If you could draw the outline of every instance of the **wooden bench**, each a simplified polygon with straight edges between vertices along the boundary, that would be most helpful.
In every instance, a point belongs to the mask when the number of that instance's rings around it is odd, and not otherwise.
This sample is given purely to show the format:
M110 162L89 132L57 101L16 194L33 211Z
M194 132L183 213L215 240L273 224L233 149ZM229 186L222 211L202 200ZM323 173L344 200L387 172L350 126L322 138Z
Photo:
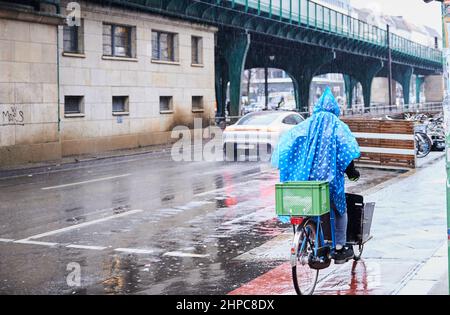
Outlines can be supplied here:
M416 160L414 134L414 122L402 120L382 120L363 118L346 118L342 119L349 127L357 139L359 145L361 150L361 157L357 162L361 164L371 165L388 168L406 168L410 169L416 167Z

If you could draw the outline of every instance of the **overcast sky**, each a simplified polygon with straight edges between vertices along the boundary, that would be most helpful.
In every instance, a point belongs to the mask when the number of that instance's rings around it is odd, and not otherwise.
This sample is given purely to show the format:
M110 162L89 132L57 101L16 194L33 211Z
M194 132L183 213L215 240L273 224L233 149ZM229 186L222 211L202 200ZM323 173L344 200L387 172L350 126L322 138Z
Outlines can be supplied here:
M436 29L440 34L442 30L441 9L441 4L439 2L426 4L421 0L350 0L352 5L358 8L365 7L374 10L379 10L383 13L396 16L403 16L408 20L418 25L426 25Z

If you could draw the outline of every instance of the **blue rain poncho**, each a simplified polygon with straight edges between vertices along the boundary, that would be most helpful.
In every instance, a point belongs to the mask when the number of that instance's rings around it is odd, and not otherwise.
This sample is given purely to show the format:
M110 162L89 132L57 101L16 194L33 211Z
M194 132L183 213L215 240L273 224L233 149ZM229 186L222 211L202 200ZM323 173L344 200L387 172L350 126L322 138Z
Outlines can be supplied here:
M346 203L344 183L345 183L344 174L351 161L360 157L360 150L357 142L347 125L339 119L340 109L330 89L327 88L315 106L312 116L292 129L282 135L272 157L272 165L280 170L280 182L310 181L328 181L330 185L330 198L340 215L344 214L346 210ZM284 222L289 222L289 218L279 217Z

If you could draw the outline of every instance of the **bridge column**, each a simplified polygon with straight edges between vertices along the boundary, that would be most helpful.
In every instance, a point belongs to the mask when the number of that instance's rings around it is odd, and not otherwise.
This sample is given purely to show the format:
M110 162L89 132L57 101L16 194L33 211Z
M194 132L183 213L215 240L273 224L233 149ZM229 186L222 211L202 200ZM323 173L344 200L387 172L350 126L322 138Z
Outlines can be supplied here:
M411 78L413 73L413 69L412 67L408 67L405 69L400 73L399 82L401 84L403 92L404 104L406 105L410 104L410 92Z
M291 59L287 60L287 64L283 68L288 72L292 79L296 101L297 109L301 112L309 112L310 86L315 74L321 66L333 60L334 55L331 51L317 50L310 49L307 53L303 53L300 55L295 56ZM295 58L299 60L292 60Z
M221 106L223 106L226 88L225 87L229 78L230 86L230 116L239 116L240 112L241 94L241 85L242 75L250 43L250 33L234 32L230 30L221 29L218 34L218 41L216 49L216 53L222 55L222 66L216 66L216 70L220 70L216 75L216 87L219 87L220 93L215 94L218 98L217 101L222 103Z
M421 99L420 98L420 94L422 85L425 81L425 77L416 75L416 103L420 103Z
M441 75L431 75L433 76L429 76L425 77L425 96L426 102L441 102L443 101L444 89L444 83L443 76Z
M292 79L293 84L297 110L301 112L309 112L310 86L313 78L312 74L308 73L303 73L301 72L293 74Z
M360 64L358 71L359 73L357 79L361 84L363 92L364 104L364 108L369 108L371 103L371 89L373 80L376 75L383 67L382 61L372 61L374 62L367 61L367 64Z
M353 100L353 95L354 89L358 82L358 81L351 76L349 75L344 74L343 77L344 78L345 90L347 101L347 108L350 109L352 108Z
M216 117L225 117L226 104L228 79L228 71L226 61L221 55L216 52L215 59L215 88L217 109L216 113Z

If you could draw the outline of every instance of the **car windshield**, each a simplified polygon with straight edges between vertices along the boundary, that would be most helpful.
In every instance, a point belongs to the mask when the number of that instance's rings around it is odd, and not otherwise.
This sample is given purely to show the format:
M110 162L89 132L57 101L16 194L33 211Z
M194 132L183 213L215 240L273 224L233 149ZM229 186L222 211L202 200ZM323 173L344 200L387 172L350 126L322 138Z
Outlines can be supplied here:
M265 113L263 114L251 114L244 117L238 122L238 125L269 125L275 121L281 114L279 113Z

